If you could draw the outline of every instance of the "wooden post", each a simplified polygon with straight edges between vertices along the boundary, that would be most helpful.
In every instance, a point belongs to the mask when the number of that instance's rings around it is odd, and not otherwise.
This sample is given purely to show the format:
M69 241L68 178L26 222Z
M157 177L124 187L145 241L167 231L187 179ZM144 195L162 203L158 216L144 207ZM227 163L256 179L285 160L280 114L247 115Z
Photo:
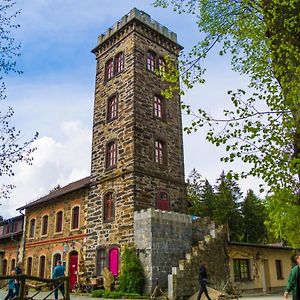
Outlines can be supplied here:
M22 276L21 274L20 279L20 288L19 293L18 297L19 295L19 300L24 300L26 295L25 293L26 287L26 280L25 276Z
M65 288L66 286L65 291L65 296L66 300L70 300L70 286L69 277L65 277Z

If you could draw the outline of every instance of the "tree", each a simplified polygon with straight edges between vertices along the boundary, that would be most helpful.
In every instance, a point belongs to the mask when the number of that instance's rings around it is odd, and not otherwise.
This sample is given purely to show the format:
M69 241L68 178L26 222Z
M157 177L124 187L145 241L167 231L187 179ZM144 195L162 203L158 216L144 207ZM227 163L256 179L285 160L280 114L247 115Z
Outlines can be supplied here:
M254 193L251 189L250 189L241 205L241 211L243 218L243 242L258 243L266 242L267 238L267 233L266 228L264 223L266 220L266 211L265 207L262 202Z
M209 51L217 45L221 48L220 55L231 54L231 65L233 70L248 76L249 80L249 91L240 90L228 92L233 109L224 109L224 117L216 117L201 109L195 112L187 105L183 105L188 114L192 115L194 119L190 126L185 129L188 133L195 131L204 126L208 126L207 139L217 146L224 145L229 154L221 159L227 163L239 159L246 163L250 164L250 171L239 174L232 172L236 178L252 175L261 177L268 184L268 190L272 196L267 201L275 201L281 212L288 216L293 217L292 211L299 211L300 199L300 87L300 2L296 0L172 0L156 0L154 4L166 7L171 4L175 11L195 14L200 31L206 36L188 53L182 56L180 72L176 73L173 67L173 74L164 78L174 83L180 75L184 84L190 89L196 82L204 82L205 69L203 63ZM271 222L277 229L283 226L278 215L270 213ZM296 240L286 233L286 239L295 246L300 245L300 240ZM288 195L289 210L287 208L285 195ZM277 236L283 233L275 230ZM275 205L271 203L269 209Z
M35 150L28 147L37 137L37 132L34 137L28 141L22 142L21 132L12 125L10 124L14 111L10 106L6 111L0 111L0 177L4 178L7 177L14 176L13 168L16 163L24 161L30 164L32 160L31 154ZM4 81L4 76L11 72L21 73L16 67L15 57L20 55L20 44L16 43L11 32L19 27L19 25L13 23L14 20L21 11L11 12L13 10L16 3L11 0L4 0L0 5L0 101L4 101L6 98L5 91L6 87ZM0 187L0 198L8 198L11 190L14 186L10 184L3 184Z

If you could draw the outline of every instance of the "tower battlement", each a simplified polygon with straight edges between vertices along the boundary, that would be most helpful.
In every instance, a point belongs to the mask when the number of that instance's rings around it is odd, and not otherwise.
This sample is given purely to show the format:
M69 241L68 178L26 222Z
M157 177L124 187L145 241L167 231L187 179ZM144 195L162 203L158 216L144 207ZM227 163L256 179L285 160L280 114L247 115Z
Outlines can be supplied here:
M98 46L100 45L122 28L129 24L132 20L136 19L144 24L162 35L170 40L175 43L177 43L177 35L166 27L162 25L158 22L152 19L149 14L148 14L143 11L136 9L138 8L133 8L129 13L124 16L118 21L114 23L112 27L108 28L104 33L98 36Z

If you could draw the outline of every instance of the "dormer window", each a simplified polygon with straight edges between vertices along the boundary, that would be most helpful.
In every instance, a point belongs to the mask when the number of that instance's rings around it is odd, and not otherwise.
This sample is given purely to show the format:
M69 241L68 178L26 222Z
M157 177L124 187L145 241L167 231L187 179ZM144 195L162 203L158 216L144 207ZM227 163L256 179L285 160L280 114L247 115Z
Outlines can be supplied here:
M147 70L154 72L156 68L156 54L154 52L150 51L148 51L147 56Z

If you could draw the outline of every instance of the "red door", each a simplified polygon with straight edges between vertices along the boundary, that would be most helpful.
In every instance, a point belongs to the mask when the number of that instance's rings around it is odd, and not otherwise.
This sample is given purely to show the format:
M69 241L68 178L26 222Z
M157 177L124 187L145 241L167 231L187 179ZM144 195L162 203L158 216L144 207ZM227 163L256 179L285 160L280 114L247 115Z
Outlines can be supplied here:
M119 256L119 252L118 248L113 248L109 250L109 270L114 276L118 276Z
M75 285L77 281L77 277L78 261L78 254L77 252L73 252L70 254L69 261L69 272L70 284L70 288L71 290L75 289Z

